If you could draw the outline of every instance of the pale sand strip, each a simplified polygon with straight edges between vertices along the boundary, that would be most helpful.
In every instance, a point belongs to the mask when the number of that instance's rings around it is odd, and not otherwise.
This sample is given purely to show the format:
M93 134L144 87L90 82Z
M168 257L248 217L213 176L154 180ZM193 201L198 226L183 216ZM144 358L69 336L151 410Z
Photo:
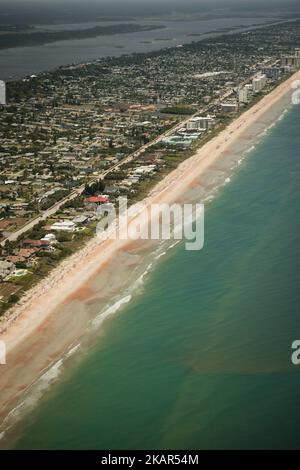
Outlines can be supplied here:
M1 330L0 339L6 342L7 352L11 351L25 339L36 331L56 308L84 284L88 283L89 279L122 248L124 249L128 243L132 244L132 241L108 240L99 243L99 239L95 237L80 251L63 262L46 278L28 292L21 302L4 315L0 324ZM197 151L195 155L182 163L159 183L155 187L144 201L148 206L154 203L171 203L176 201L193 181L203 175L208 168L219 159L224 151L238 140L241 134L247 130L257 119L262 117L271 107L287 93L291 91L292 82L300 78L300 72L297 72L233 122L223 131Z

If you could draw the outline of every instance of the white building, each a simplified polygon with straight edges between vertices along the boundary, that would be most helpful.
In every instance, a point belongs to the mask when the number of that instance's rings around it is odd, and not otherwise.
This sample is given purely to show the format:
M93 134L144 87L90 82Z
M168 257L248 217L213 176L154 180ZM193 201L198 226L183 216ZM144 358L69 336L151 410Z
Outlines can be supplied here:
M76 224L73 222L68 220L64 220L64 221L54 223L51 227L51 230L58 231L74 232L76 228Z
M260 75L254 78L252 82L253 87L253 91L256 93L260 92L265 86L267 82L267 78L265 74L261 75Z
M239 103L241 103L245 104L249 102L249 93L248 88L244 87L241 89L240 89L238 93Z
M6 85L4 81L0 80L0 104L2 105L6 105Z
M294 69L300 66L300 51L297 49L294 56L293 55L289 56L285 56L281 58L281 67L289 67L293 69Z
M213 125L214 121L212 117L208 116L204 117L196 117L191 119L187 122L186 129L189 130L201 130L206 131L210 129Z
M40 240L42 241L46 241L50 243L51 244L55 243L56 241L56 236L54 234L50 233L48 234L47 234Z
M86 215L80 215L76 216L73 220L74 224L79 225L83 225L87 223L89 219L88 218Z
M236 102L227 102L225 103L221 103L221 105L222 111L227 113L236 112L238 111L238 103Z

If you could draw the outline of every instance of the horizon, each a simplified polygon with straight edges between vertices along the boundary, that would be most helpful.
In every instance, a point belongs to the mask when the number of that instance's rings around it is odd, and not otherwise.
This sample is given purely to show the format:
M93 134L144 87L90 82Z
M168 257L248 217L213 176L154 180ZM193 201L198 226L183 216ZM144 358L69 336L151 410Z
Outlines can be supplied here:
M181 14L207 14L211 13L228 14L228 12L242 12L246 13L255 11L259 14L266 12L270 15L281 13L285 13L300 11L300 5L298 1L292 0L287 1L279 0L266 0L264 1L254 0L211 0L165 0L161 1L157 0L152 0L150 4L147 0L87 0L84 4L79 0L0 0L0 24L19 23L56 22L62 20L70 20L83 21L94 16L105 17L139 17L172 15Z

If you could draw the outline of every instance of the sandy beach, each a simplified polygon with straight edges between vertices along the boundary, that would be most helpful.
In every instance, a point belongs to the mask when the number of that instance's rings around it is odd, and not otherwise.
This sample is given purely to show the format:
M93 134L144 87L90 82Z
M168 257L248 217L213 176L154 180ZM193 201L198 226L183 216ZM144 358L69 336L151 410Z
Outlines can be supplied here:
M80 303L84 301L92 302L103 296L104 302L122 288L121 273L117 282L114 270L116 258L122 259L122 254L125 250L132 253L131 258L124 258L124 271L130 262L135 267L138 263L136 252L139 247L139 241L125 240L101 240L95 236L83 249L64 261L45 279L28 292L16 306L2 317L0 323L0 340L5 342L7 350L7 364L0 367L0 386L1 390L0 407L0 432L1 423L8 414L20 401L24 393L42 372L44 371L67 350L81 334L88 320L88 313L84 308L80 310ZM185 161L156 185L144 201L147 208L153 204L181 202L188 187L192 188L195 181L204 176L207 171L226 154L232 145L244 137L247 130L285 96L292 92L292 83L300 78L300 72L297 72L251 108L235 120L224 130L198 150L192 157ZM134 216L141 226L146 223L145 212ZM103 284L101 289L93 284L95 276L101 274ZM72 315L72 309L75 303L78 308L76 315Z

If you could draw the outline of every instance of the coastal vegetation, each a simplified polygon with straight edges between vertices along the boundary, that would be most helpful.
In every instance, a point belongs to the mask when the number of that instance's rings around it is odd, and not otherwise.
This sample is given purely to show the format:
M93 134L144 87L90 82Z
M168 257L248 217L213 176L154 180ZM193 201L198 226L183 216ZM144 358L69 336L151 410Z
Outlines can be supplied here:
M182 105L178 105L176 106L166 107L161 109L160 112L166 114L171 114L186 115L190 115L194 114L197 110L197 109L190 106Z

